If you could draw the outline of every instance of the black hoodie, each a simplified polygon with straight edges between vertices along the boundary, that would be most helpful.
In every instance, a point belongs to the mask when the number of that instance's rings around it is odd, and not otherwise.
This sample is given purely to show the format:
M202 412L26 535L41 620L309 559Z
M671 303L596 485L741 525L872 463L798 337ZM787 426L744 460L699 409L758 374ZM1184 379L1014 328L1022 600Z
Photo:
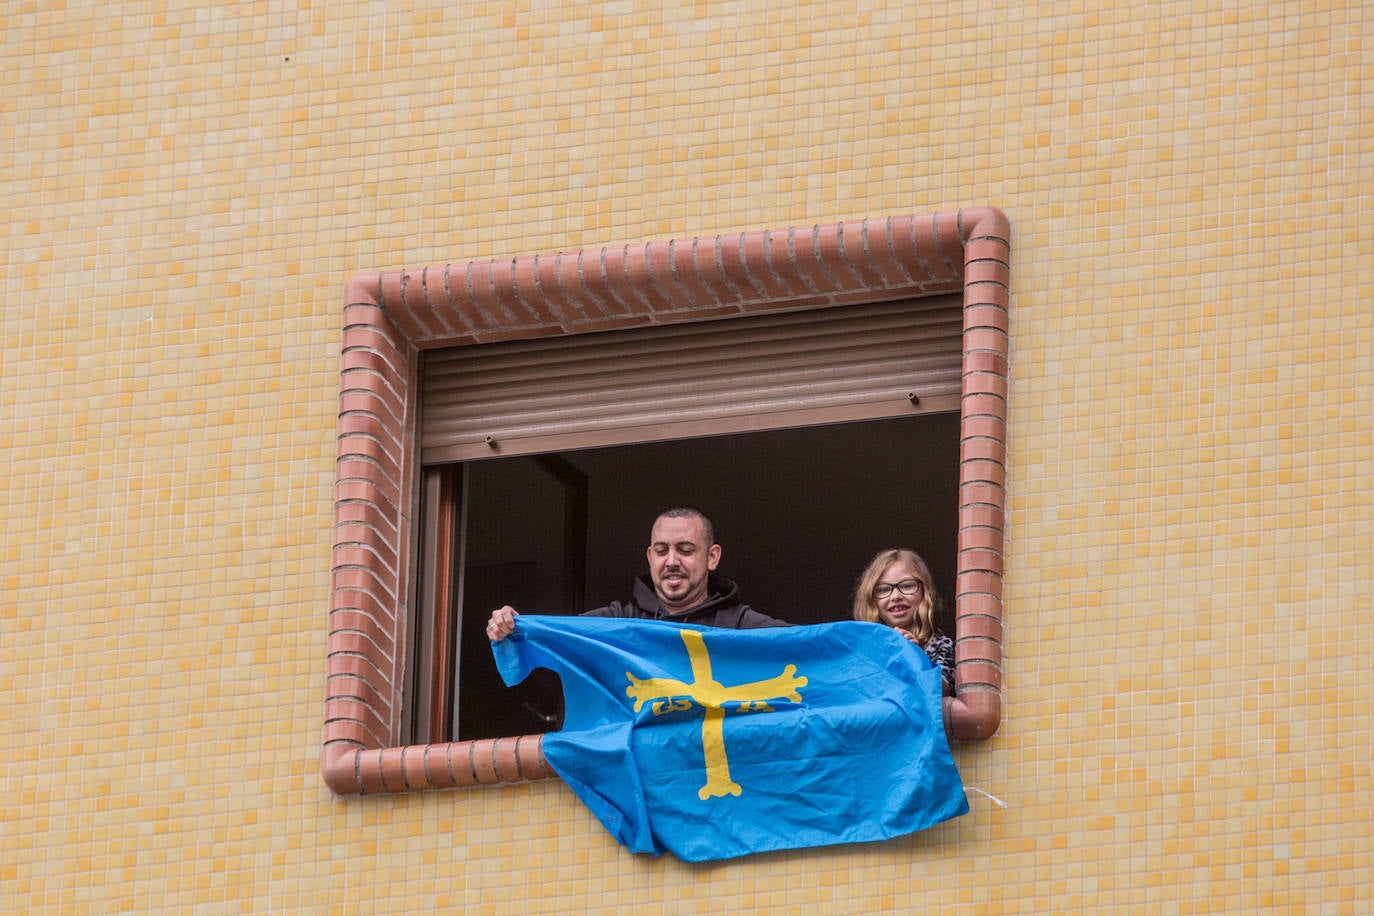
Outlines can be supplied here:
M713 574L708 575L708 597L704 602L686 611L673 613L664 608L648 576L644 574L635 580L631 600L627 602L616 601L607 606L585 612L582 616L652 619L738 629L789 626L787 622L769 617L754 610L740 600L738 587L733 581Z

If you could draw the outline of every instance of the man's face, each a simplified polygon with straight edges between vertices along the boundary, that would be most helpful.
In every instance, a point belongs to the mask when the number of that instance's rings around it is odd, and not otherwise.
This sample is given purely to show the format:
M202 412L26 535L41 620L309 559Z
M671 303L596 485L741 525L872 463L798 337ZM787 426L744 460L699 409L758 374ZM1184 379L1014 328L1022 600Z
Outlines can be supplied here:
M707 595L708 573L716 568L722 551L719 545L707 543L704 525L699 517L661 517L654 523L647 555L651 578L661 603L668 611L682 611L702 603Z

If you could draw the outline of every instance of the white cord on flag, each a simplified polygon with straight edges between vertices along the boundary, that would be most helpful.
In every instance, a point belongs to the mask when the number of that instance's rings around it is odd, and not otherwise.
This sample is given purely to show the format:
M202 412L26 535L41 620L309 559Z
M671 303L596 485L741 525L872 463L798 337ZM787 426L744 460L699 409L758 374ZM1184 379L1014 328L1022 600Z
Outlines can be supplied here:
M969 792L976 792L988 798L998 806L1002 808L1007 808L1007 804L999 798L977 787L971 786L965 786L966 795Z

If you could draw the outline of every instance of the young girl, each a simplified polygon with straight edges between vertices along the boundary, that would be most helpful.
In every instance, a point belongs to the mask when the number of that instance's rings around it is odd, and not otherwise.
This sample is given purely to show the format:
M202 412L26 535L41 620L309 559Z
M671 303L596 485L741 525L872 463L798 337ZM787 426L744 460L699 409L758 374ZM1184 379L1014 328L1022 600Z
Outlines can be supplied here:
M944 695L954 695L954 642L935 626L935 614L938 598L928 566L920 556L910 549L892 548L880 552L871 560L858 579L853 600L853 618L860 621L877 622L890 626L925 651L932 661L940 667Z

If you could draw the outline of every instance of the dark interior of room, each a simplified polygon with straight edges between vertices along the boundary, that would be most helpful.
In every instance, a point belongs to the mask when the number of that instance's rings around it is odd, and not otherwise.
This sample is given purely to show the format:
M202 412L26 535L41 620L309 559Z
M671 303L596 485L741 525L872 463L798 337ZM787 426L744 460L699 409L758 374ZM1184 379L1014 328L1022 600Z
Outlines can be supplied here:
M483 628L492 609L507 602L523 613L575 613L628 597L633 578L647 571L645 552L653 519L665 507L684 505L700 508L713 521L723 552L718 572L738 582L745 601L763 613L801 625L848 619L855 576L878 550L893 546L912 547L928 561L943 599L939 626L953 635L952 595L957 548L958 413L947 413L714 437L639 444L562 453L560 463L585 477L585 532L568 533L569 485L528 457L469 463L456 735L463 739L549 730L557 718L558 692L544 680L512 691L497 676ZM578 534L585 536L585 557L579 560Z

